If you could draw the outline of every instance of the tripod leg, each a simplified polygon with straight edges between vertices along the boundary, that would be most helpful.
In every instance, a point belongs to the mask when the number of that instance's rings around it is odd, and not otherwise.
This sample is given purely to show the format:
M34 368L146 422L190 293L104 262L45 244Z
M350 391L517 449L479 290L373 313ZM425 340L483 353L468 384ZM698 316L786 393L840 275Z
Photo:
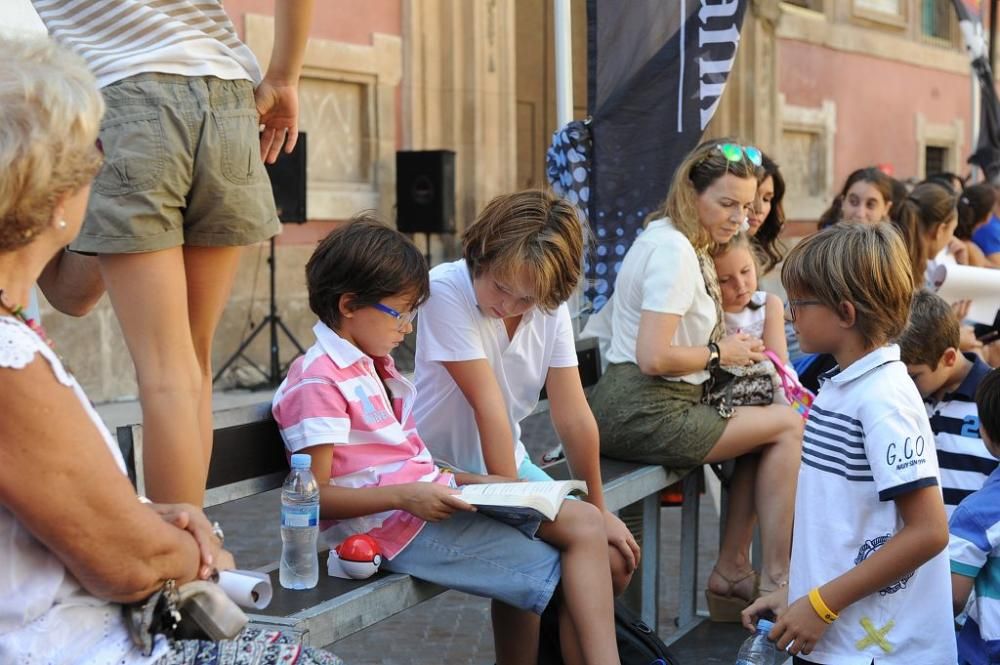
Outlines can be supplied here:
M270 323L269 317L265 317L254 329L250 335L241 345L225 362L213 377L213 383L217 381L223 374L235 361L241 357L259 371L267 379L269 374L259 366L244 355L244 352L254 340Z
M287 337L295 346L298 350L299 354L303 354L307 351L305 349L299 342L280 317L278 317L276 322L280 327Z

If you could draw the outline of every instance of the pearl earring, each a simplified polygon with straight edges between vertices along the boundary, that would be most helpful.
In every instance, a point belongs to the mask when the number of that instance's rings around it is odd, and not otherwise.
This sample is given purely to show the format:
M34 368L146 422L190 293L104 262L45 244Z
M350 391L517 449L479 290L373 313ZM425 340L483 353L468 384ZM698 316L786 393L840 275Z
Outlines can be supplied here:
M56 225L58 229L62 230L67 228L68 226L67 222L63 219L61 219L57 221Z

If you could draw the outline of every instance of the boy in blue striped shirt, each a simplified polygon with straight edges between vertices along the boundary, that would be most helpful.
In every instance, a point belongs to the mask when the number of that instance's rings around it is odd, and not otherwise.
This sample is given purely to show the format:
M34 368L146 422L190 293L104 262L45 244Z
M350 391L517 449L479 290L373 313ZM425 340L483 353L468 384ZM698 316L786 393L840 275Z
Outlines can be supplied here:
M995 470L988 478L984 486L964 499L953 513L950 524L951 537L949 548L951 567L953 609L956 615L965 608L970 594L974 591L974 600L969 610L968 617L958 637L959 665L984 665L1000 662L1000 547L1000 470ZM976 395L976 402L980 416L980 429L983 442L992 455L1000 458L1000 369L993 369L981 382Z
M972 353L963 354L959 349L959 323L948 304L937 295L925 290L917 293L912 302L909 324L898 340L902 360L925 402L935 440L946 512L950 517L956 506L966 497L983 486L987 478L997 467L997 460L987 449L980 437L980 421L975 402L976 389L991 369L980 357Z

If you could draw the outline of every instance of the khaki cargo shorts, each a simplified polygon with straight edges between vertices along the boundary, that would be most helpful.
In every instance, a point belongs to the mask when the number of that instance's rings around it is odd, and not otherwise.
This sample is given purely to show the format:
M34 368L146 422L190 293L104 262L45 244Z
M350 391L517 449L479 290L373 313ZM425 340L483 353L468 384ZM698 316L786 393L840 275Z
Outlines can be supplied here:
M106 160L93 184L84 226L70 249L85 253L132 253L156 251L182 245L211 246L242 246L268 239L281 231L269 179L260 158L257 115L250 81L151 73L134 76L105 87L102 92L107 105L99 136Z

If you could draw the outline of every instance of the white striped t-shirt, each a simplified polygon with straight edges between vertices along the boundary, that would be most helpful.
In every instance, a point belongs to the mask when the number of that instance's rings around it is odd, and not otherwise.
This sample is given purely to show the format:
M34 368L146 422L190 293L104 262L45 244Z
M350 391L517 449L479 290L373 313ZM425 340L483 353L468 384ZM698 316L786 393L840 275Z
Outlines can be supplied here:
M796 496L788 598L792 602L806 596L810 590L852 570L891 540L904 525L894 500L910 491L939 485L933 437L919 393L900 359L899 346L892 345L873 350L841 371L837 368L826 375L806 422ZM947 665L955 662L955 638L952 621L948 554L943 550L910 574L840 610L840 618L828 627L809 655L817 662L853 665Z
M228 80L249 79L256 86L261 80L260 66L251 50L240 41L219 0L32 0L34 7L53 38L83 57L102 87L137 74L155 72L195 77L210 76Z
M317 323L314 329L317 341L305 354L294 361L273 399L272 410L288 452L296 453L318 445L333 445L329 483L350 488L381 487L416 482L431 482L447 485L452 483L452 474L441 473L417 432L412 414L415 395L415 387L397 371L390 357L371 359L323 323ZM331 548L352 534L366 533L375 539L383 556L391 560L408 545L424 526L424 521L405 511L396 510L344 520L322 520L320 526Z

